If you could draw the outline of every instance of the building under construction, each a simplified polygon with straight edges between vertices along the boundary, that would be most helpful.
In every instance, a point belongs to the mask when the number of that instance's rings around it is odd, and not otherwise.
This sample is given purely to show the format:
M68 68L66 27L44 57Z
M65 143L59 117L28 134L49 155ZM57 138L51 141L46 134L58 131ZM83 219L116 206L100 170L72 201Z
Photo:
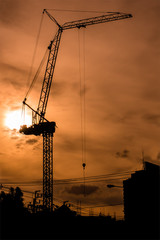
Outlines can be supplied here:
M124 193L124 213L125 221L135 228L142 228L146 232L146 228L152 232L158 231L160 220L160 182L160 166L154 164L149 162L144 162L144 169L133 173L129 179L123 181Z

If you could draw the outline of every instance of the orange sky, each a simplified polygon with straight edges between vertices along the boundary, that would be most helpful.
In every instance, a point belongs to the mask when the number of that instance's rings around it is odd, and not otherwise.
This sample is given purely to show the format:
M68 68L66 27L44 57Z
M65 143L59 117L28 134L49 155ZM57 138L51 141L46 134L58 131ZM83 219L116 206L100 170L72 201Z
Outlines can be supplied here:
M145 159L157 163L159 162L160 154L159 141L160 123L159 66L159 44L160 38L159 27L160 15L159 17L160 5L159 0L29 0L0 0L0 25L1 29L0 46L1 50L0 59L0 79L1 83L0 94L0 106L1 110L0 127L1 142L0 151L1 181L29 181L42 178L42 137L24 136L8 129L5 125L6 115L10 112L20 109L28 87L28 75L32 59L37 34L43 9L66 9L77 10L123 12L132 14L134 18L91 26L85 28L85 68L86 90L86 176L97 175L142 169L142 148L144 151ZM78 29L63 31L58 55L53 83L47 109L46 118L51 121L56 121L57 127L54 139L54 177L58 179L83 177L81 155L81 134L79 84L79 60ZM122 201L122 190L110 190L98 183L91 184L96 190L86 198L71 191L72 185L55 187L55 195L63 200L81 200L85 203L103 204L112 202L116 203ZM33 71L34 76L46 48L56 32L56 25L45 15L42 27ZM95 16L96 13L81 13L49 11L57 20L61 24L67 21ZM26 101L36 110L43 76L43 70L41 76ZM106 213L109 211L113 213L115 209L106 209ZM83 36L83 30L80 30L80 40Z

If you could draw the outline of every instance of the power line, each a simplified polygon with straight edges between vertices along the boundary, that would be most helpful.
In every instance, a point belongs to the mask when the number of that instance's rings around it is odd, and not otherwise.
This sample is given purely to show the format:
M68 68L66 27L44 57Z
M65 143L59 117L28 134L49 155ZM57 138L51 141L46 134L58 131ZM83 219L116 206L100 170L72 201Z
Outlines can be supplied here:
M22 195L26 198L34 198L32 196L24 195Z
M121 202L119 203L110 204L98 205L94 205L86 206L82 207L82 209L93 208L106 207L110 206L114 206L123 205L123 203Z
M96 182L96 183L100 182L104 182L108 180L111 180L109 181L113 180L117 180L124 179L124 175L123 177L112 178L97 180L87 180L89 181L85 180L85 183L91 183ZM54 185L58 185L73 184L84 184L84 181L76 181L78 182L73 181L71 182L63 182L57 183L59 182L55 183L54 184Z
M112 173L104 175L100 175L85 177L87 183L88 182L98 182L110 180L117 180L122 179L135 172L136 171L124 171L126 172L116 173ZM83 183L83 177L79 177L81 178L77 178L59 179L55 179L54 181L54 185L64 184ZM40 185L42 184L42 180L34 180L32 181L21 181L11 182L13 181L7 182L3 182L3 184L17 184L25 186L29 186Z
M117 180L125 179L128 176L118 176L114 178L109 178L93 180L85 180L86 183L91 183L96 182L94 183L103 182ZM44 183L41 181L39 182L31 182L21 183L7 182L2 184L11 184L9 185L14 184L12 185L19 184L21 186L40 186ZM84 180L80 181L74 181L54 182L53 180L54 185L59 185L74 184L84 184Z
M136 171L131 171L133 172L129 171L126 171L128 172L119 173L115 173L103 175L94 176L86 177L86 180L90 180L90 179L94 180L95 179L96 180L105 178L118 175L121 176L129 175L130 174ZM69 181L76 181L84 179L82 178L72 178L68 179L60 179L54 180L58 182L59 181L64 181L62 182Z
M10 190L11 188L11 186L4 185L4 182L3 185L1 183L0 185L2 186L1 189L0 190L3 190L4 187L4 190ZM24 190L22 191L26 193L34 194L35 193L30 191ZM13 183L12 182L12 184L13 184Z
M108 204L94 205L89 205L89 202L88 205L84 205L80 207L81 211L82 216L83 215L87 215L89 214L90 216L90 209L93 209L102 207L117 206L123 205L122 201L121 203ZM24 192L23 190L21 191L25 193L23 195L24 198L33 198L33 196L34 192L24 190ZM77 204L74 202L69 200L68 203L69 201L70 206L73 210L77 211ZM62 204L64 201L58 198L54 197L53 199L54 201ZM2 186L5 188L8 190L11 188L8 186ZM92 213L92 216L96 216L97 215L96 213ZM31 196L27 195L26 193L29 193L33 195Z

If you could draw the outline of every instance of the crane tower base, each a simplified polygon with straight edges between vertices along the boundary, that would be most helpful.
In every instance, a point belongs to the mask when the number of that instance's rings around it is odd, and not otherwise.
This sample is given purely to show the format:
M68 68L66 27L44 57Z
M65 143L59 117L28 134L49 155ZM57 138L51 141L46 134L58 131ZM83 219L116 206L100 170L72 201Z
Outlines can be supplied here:
M27 135L34 135L38 136L42 134L43 138L43 209L48 211L52 211L53 207L53 134L55 131L55 126L56 126L55 122L42 122L42 123L31 125L33 126L28 127L25 125L21 126L20 130L19 132L24 134Z

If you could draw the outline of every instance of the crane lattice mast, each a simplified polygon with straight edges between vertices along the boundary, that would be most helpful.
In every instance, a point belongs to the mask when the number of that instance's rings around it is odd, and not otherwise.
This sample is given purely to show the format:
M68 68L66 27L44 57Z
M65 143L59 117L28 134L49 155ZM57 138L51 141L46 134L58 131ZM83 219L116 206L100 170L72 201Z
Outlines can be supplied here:
M38 105L37 110L35 110L26 103L26 97L22 103L26 105L32 110L32 126L28 127L25 125L21 126L20 132L29 135L37 135L35 136L42 135L43 137L43 208L51 211L53 207L53 135L55 131L55 122L49 122L45 117L48 100L52 82L58 51L63 30L67 30L77 28L88 27L86 26L97 24L131 18L133 15L124 13L116 12L111 12L101 16L89 18L84 19L70 22L67 22L62 25L60 25L52 15L45 9L44 9L43 13L46 13L53 22L58 26L58 30L54 38L51 42L48 48L49 52L46 68Z

